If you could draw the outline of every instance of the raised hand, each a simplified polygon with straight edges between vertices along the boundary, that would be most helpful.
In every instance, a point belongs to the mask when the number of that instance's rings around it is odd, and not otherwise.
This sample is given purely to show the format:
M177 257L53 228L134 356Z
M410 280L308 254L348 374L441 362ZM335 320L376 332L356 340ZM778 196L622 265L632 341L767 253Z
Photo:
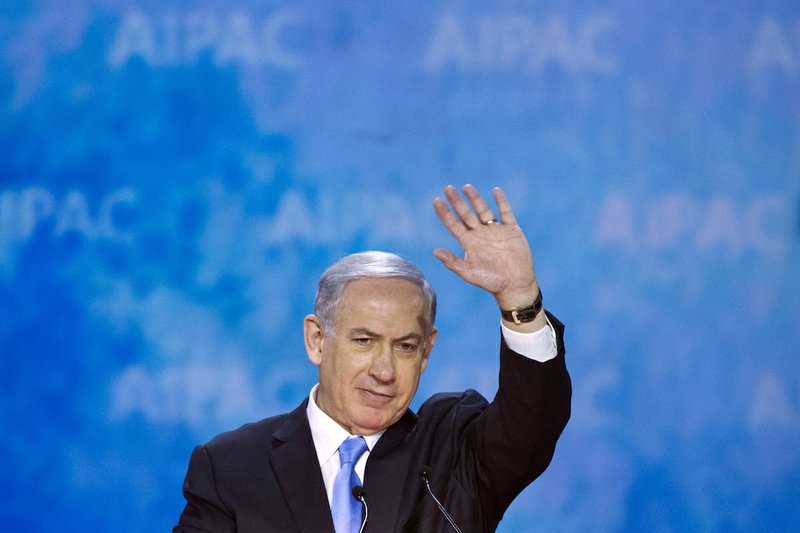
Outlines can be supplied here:
M499 188L493 188L493 194L501 220L497 221L491 208L472 185L464 185L463 192L469 204L461 196L453 186L446 187L444 192L450 206L440 198L434 199L433 206L438 216L463 249L463 259L440 247L432 252L445 266L468 282L493 294L502 310L530 305L538 295L538 290L530 247L521 229L517 224L513 212L504 192Z

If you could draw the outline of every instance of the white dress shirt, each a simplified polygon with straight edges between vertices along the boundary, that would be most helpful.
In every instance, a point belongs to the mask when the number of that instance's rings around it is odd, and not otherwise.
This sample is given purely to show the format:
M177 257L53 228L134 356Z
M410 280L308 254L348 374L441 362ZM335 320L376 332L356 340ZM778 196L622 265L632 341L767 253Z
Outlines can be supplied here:
M316 402L317 383L310 391L307 409L307 415L329 503L332 501L334 480L340 469L340 464L338 448L344 440L353 436L319 408ZM522 333L511 330L500 324L503 338L510 349L526 357L543 363L557 356L555 331L548 319L548 325L535 333ZM365 465L370 453L384 432L386 430L364 437L368 448L356 463L355 470L363 485L365 481Z

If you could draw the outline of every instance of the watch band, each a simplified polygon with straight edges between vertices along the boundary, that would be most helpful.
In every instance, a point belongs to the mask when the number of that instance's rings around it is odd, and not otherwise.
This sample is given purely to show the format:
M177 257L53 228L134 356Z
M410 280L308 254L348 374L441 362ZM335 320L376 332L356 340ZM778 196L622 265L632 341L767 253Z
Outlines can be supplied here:
M530 322L534 320L541 310L543 306L541 289L540 288L536 300L530 306L508 310L501 310L501 315L503 319L509 322L512 322L517 325Z

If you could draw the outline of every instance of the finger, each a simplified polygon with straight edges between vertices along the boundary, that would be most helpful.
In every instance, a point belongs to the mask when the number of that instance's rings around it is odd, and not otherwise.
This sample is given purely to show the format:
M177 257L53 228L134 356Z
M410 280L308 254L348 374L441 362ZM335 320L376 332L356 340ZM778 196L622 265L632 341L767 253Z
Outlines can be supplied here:
M437 215L451 234L460 242L461 237L468 231L468 228L453 214L448 206L442 199L438 197L434 199L433 204L434 209Z
M516 224L516 218L504 192L500 187L494 187L493 193L500 217L503 224Z
M496 219L492 210L473 185L467 183L463 189L465 195L470 201L481 223L485 225Z
M477 227L481 224L480 220L472 209L462 198L456 189L452 185L448 185L444 191L447 198L453 208L467 228L472 229Z

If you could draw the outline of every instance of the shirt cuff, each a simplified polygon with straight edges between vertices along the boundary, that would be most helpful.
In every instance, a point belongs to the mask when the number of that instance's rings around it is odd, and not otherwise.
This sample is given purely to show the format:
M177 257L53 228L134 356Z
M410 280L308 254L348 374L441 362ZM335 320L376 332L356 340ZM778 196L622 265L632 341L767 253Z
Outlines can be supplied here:
M502 335L508 347L515 352L527 358L540 362L546 362L556 357L557 353L557 348L555 331L548 317L546 315L547 326L533 333L523 333L512 330L508 328L501 322L501 329Z

